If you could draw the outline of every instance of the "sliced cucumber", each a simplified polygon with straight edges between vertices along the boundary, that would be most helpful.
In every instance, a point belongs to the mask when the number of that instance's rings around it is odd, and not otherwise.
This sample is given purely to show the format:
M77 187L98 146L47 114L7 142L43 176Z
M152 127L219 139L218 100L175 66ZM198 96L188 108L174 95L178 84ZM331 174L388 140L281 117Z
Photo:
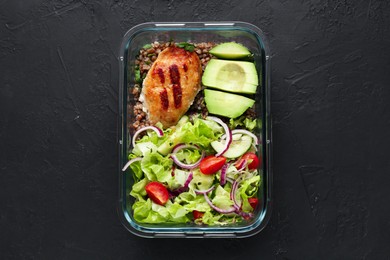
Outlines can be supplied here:
M246 135L242 135L240 139L237 139L236 135L233 135L233 140L229 147L229 148L222 156L226 157L227 158L236 158L241 156L250 149L252 143L252 139L251 137ZM225 141L215 141L211 142L211 145L216 152L218 152L222 151L225 146Z

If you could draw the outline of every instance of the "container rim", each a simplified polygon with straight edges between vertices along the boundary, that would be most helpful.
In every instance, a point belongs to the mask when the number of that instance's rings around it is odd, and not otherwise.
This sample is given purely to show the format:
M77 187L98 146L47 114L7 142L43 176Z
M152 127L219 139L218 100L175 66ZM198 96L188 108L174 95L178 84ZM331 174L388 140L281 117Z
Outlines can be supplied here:
M176 29L184 29L182 30L191 29L199 29L212 28L219 27L219 28L223 27L227 28L240 27L244 29L249 30L256 33L261 39L262 47L267 55L269 55L270 51L264 32L258 27L250 23L241 21L208 21L204 22L147 22L138 24L129 29L124 35L120 46L119 53L119 60L123 59L125 54L127 44L132 35L141 30L146 29L159 28Z

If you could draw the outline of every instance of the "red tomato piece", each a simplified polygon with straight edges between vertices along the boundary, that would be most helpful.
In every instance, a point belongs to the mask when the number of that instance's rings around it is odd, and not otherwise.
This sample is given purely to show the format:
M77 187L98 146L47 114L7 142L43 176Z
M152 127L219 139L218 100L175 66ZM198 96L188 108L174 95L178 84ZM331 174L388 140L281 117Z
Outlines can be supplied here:
M169 194L167 188L159 182L154 181L156 182L151 182L146 185L145 188L146 191L150 199L154 202L160 205L165 205L167 202L169 198Z
M197 219L202 218L204 214L205 213L195 210L194 209L192 213L193 213L194 220Z
M259 202L260 201L256 198L251 197L253 198L248 198L248 201L252 208L255 209L256 209L257 206Z
M245 154L240 158L243 160L250 161L249 166L248 164L248 169L253 170L258 168L261 163L261 157L258 157L255 153L249 152Z
M226 159L225 157L207 156L200 162L200 170L203 174L210 175L215 173L222 168L226 161Z

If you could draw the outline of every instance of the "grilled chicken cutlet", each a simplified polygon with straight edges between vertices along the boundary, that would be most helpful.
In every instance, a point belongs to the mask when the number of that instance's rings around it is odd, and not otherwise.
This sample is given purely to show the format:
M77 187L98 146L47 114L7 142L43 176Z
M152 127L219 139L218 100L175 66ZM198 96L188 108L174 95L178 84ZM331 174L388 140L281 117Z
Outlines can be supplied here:
M182 48L174 47L169 47L160 53L150 69L146 77L143 82L143 86L140 100L143 101L144 105L148 113L150 124L161 122L165 128L175 125L178 121L187 111L192 104L201 87L200 85L202 72L201 63L196 53L187 51Z

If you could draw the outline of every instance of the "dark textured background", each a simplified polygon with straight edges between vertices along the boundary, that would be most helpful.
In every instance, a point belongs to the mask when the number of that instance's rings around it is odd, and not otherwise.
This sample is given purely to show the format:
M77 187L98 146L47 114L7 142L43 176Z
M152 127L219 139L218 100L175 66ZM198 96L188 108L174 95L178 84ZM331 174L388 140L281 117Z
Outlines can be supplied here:
M390 259L390 167L389 163L390 127L390 5L388 1L371 0L367 1L338 0L264 1L235 0L225 1L136 1L0 0L0 259L276 259ZM148 21L202 21L207 20L239 20L252 23L261 28L269 39L272 55L272 100L274 140L274 209L270 223L259 235L246 239L183 240L161 239L141 239L127 232L120 223L116 212L118 159L116 136L118 93L118 66L117 55L122 36L131 26Z

